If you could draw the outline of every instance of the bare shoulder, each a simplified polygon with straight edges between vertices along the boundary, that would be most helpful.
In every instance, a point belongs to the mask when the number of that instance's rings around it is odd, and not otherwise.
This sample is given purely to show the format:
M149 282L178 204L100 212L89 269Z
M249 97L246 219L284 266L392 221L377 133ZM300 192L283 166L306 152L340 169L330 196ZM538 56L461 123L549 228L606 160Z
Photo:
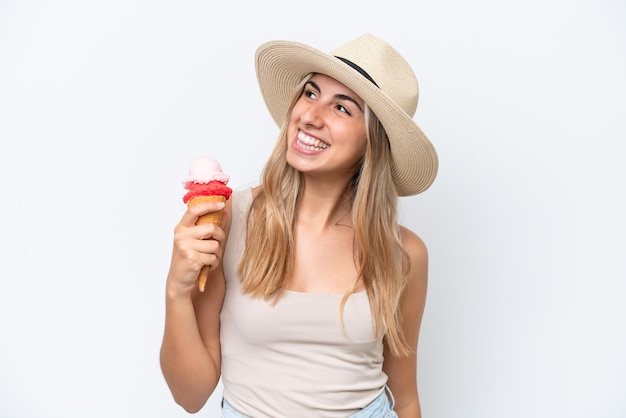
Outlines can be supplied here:
M427 262L428 258L428 250L426 245L422 239L415 233L409 229L403 226L400 226L400 233L401 237L404 247L412 261L420 263L423 262Z
M406 227L400 226L400 233L404 248L408 256L410 267L408 278L408 282L407 297L421 299L425 297L428 281L428 250L424 241L415 233Z

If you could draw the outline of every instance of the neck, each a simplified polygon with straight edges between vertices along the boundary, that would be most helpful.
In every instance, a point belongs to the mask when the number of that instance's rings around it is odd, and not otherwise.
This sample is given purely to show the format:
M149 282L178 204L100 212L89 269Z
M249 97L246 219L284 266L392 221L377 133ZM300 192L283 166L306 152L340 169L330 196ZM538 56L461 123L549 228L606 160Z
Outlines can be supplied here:
M351 203L349 193L348 185L331 185L327 183L319 183L305 180L305 184L299 204L297 214L297 222L303 222L309 225L320 229L331 226L340 225L351 225Z

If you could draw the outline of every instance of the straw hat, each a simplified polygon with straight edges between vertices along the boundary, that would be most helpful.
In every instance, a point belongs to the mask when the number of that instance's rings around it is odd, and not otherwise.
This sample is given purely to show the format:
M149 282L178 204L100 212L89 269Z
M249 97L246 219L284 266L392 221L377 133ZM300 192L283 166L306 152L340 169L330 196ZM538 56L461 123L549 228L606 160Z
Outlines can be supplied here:
M256 69L258 82L266 104L273 119L280 128L287 114L288 108L295 93L294 89L307 73L321 73L336 79L360 96L375 113L388 134L392 157L392 174L399 196L414 195L425 191L435 179L438 167L438 157L432 144L412 119L418 103L418 83L410 66L394 48L384 41L370 34L365 34L328 53L298 42L277 40L265 43L256 50Z

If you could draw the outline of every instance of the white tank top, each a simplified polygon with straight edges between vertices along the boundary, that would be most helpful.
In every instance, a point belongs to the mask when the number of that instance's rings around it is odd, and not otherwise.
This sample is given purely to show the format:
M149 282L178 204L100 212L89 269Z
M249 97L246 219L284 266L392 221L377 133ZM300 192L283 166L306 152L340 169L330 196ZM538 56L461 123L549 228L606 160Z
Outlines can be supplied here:
M232 198L232 223L223 261L226 283L226 293L221 315L221 340L223 396L236 410L249 417L294 418L345 418L369 404L384 390L388 378L382 370L383 358L383 344L374 334L373 321L366 292L352 294L345 305L343 318L345 334L341 328L339 307L343 294L318 294L287 291L275 305L240 293L240 281L236 271L245 244L246 218L252 199L252 188L234 191Z

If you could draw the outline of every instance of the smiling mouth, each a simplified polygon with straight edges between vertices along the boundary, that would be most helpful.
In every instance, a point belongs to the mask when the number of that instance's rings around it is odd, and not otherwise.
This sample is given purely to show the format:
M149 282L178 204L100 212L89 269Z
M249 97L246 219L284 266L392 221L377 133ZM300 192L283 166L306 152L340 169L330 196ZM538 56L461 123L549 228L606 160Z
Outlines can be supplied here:
M298 146L306 150L313 151L321 151L327 148L329 144L307 135L300 130L297 135L297 142Z

